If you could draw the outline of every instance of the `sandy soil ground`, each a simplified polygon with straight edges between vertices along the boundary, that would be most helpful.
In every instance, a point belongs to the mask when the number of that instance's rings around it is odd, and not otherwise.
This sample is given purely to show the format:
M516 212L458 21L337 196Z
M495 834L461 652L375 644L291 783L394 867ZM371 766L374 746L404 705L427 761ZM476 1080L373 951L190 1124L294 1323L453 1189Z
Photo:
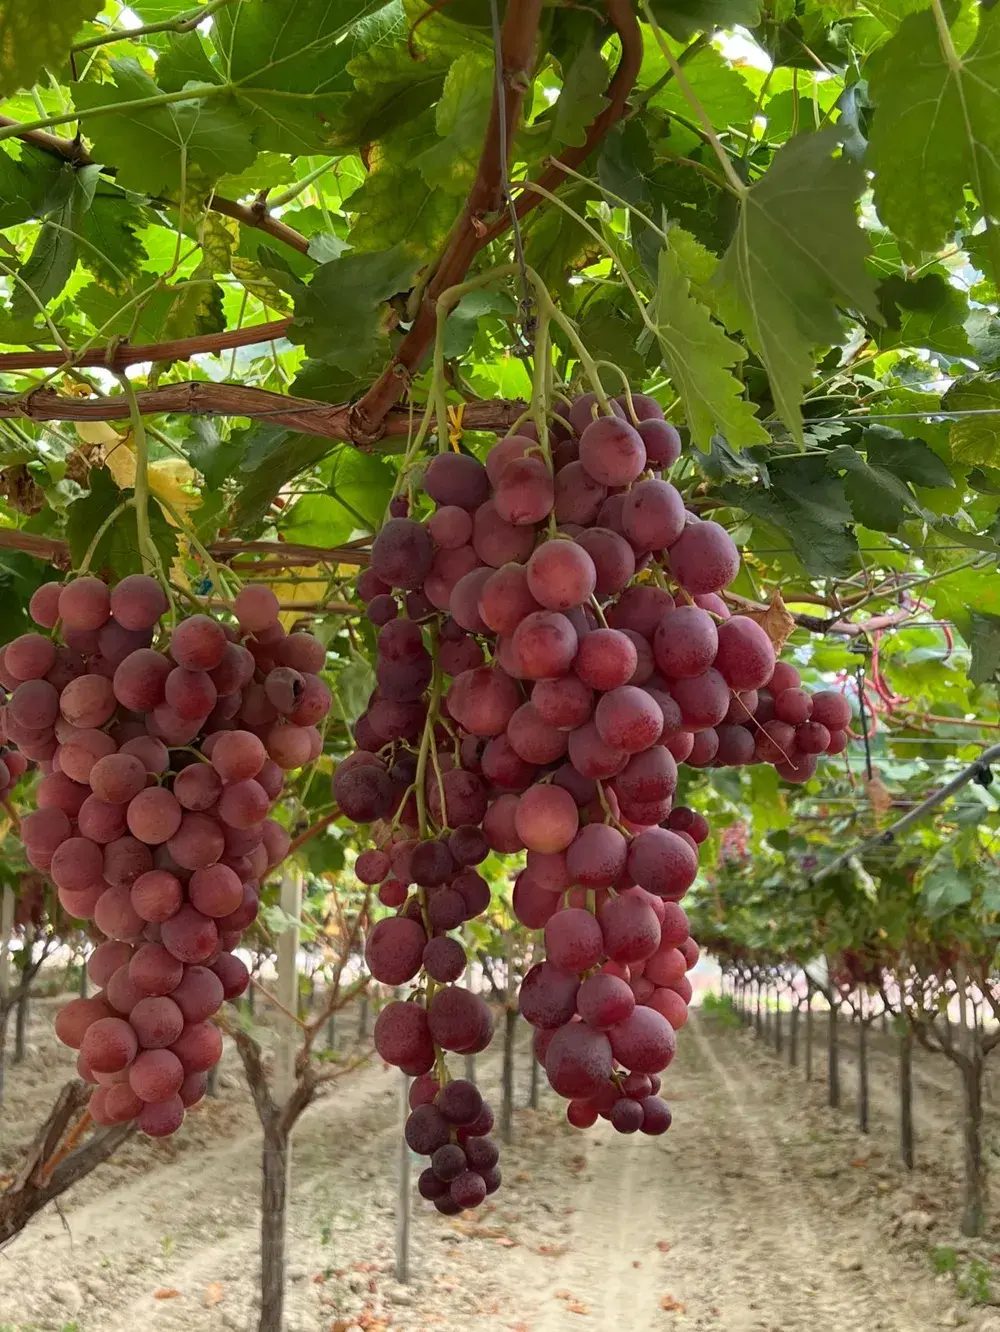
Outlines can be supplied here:
M954 1246L961 1264L977 1253L989 1264L997 1239L973 1246L956 1238L955 1125L958 1109L949 1068L918 1061L918 1169L910 1176L896 1163L894 1065L889 1042L873 1056L873 1132L866 1138L853 1128L851 1037L844 1036L844 1111L824 1107L822 1045L816 1044L816 1080L808 1086L752 1036L701 1016L688 1025L666 1084L676 1114L666 1138L620 1137L602 1123L583 1135L565 1125L557 1098L544 1091L538 1111L517 1110L514 1145L503 1149L504 1190L475 1216L445 1220L415 1199L408 1284L394 1280L399 1076L377 1064L353 1074L305 1115L295 1138L289 1233L288 1332L469 1332L562 1332L566 1329L628 1327L641 1332L827 1332L915 1332L965 1325L977 1332L1000 1332L999 1313L958 1298L953 1275L936 1275L928 1256L932 1246ZM213 1332L256 1328L259 1130L233 1052L227 1052L218 1100L199 1106L175 1142L136 1142L64 1200L62 1215L50 1208L0 1256L0 1332ZM51 1006L36 1005L28 1061L8 1072L8 1107L0 1126L0 1170L11 1164L70 1065L51 1037ZM528 1097L529 1041L521 1029L517 1068L519 1105ZM499 1055L480 1060L479 1079L498 1103Z

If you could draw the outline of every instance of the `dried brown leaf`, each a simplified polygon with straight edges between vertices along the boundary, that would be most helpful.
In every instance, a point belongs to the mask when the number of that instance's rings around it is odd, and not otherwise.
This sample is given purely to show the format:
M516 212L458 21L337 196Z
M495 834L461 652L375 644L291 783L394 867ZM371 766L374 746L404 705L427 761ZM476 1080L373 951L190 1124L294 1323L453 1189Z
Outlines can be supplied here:
M780 654L785 644L796 626L794 619L787 609L779 590L775 589L772 594L770 604L763 610L741 609L739 613L759 624L767 634L773 644L776 654Z
M670 1312L676 1312L682 1314L685 1312L685 1305L668 1294L661 1297L660 1306L663 1310Z
M215 1281L208 1284L204 1293L203 1302L206 1307L213 1307L221 1302L224 1296L224 1287L221 1282Z
M154 1292L154 1298L158 1300L166 1300L181 1297L181 1292L174 1288L160 1288Z
M657 1249L661 1252L666 1253L670 1251L672 1246L670 1242L663 1240L659 1240L656 1245Z
M881 815L886 813L892 806L892 795L879 776L875 775L866 784L866 792L877 814Z

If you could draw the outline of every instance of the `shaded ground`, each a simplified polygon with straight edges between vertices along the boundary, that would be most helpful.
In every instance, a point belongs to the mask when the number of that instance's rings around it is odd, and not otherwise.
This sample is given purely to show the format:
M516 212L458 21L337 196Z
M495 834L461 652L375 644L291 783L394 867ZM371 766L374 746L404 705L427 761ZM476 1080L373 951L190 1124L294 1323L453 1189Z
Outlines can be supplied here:
M304 1117L295 1141L289 1244L289 1332L467 1331L553 1332L590 1326L652 1332L701 1327L729 1332L917 1332L964 1323L978 1332L1000 1332L998 1314L957 1298L953 1275L935 1275L927 1250L954 1248L960 1266L990 1246L964 1247L955 1239L954 1102L948 1068L920 1064L917 1103L921 1166L911 1178L895 1163L894 1065L888 1050L873 1058L873 1133L866 1140L852 1127L850 1055L845 1048L845 1113L826 1111L821 1083L807 1087L749 1035L702 1017L688 1025L666 1083L676 1119L665 1139L621 1138L602 1123L583 1135L565 1125L557 1098L545 1092L539 1112L518 1111L515 1146L503 1152L504 1190L474 1217L446 1221L415 1201L410 1284L393 1280L399 1077L377 1065L353 1075ZM64 1221L51 1209L0 1256L0 1331L129 1332L138 1327L180 1332L254 1328L259 1133L233 1054L227 1053L220 1098L192 1115L176 1143L136 1143L65 1201ZM35 1122L70 1064L50 1036L50 1016L38 1005L28 1065L9 1070L10 1114L0 1127L0 1169ZM519 1103L526 1099L529 1043L522 1029L518 1057ZM484 1088L499 1101L497 1053L479 1068ZM815 1071L824 1069L818 1041Z

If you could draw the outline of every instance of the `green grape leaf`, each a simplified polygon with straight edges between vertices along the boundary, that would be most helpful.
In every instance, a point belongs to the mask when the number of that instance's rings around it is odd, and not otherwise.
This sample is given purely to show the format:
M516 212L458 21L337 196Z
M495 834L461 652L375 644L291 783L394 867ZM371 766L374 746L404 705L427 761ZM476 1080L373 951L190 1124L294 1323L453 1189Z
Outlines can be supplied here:
M954 458L961 463L995 468L1000 466L1000 380L977 376L960 380L951 386L945 395L942 404L946 410L957 412L968 411L970 415L952 421L949 431L949 443Z
M684 74L698 100L716 127L723 128L727 126L746 127L754 116L757 99L741 73L716 49L710 46L698 51L684 66ZM672 79L650 99L649 105L688 118L692 115L690 104L676 81ZM651 82L668 70L667 62L661 57L650 63Z
M864 266L869 244L856 216L856 202L865 182L861 166L831 155L840 138L837 129L797 136L778 151L766 173L744 193L736 235L719 268L718 279L734 316L765 364L777 411L798 442L802 439L801 403L803 387L813 376L812 347L840 342L842 335L838 306L855 310L880 323L874 281Z
M876 424L864 432L864 448L870 464L884 469L904 481L916 486L944 489L956 489L956 482L947 466L929 446L920 439L900 437L894 432Z
M130 282L137 277L146 253L137 232L147 224L142 208L111 184L102 180L98 184L91 206L84 214L81 234L86 244L80 244L79 260L100 281L112 290L125 290Z
M425 142L439 146L432 113L428 111L403 130L394 131L373 152L372 169L363 184L348 199L345 207L356 215L348 242L355 251L387 250L398 244L420 261L428 260L438 251L455 220L458 204L452 192L430 182L420 167Z
M730 29L738 25L750 28L756 27L759 20L759 8L757 0L653 0L651 7L657 19L674 38L685 41L698 32L707 32L719 28Z
M348 62L347 69L355 82L355 90L343 103L331 127L335 145L341 148L354 148L383 139L387 134L416 120L439 100L452 60L439 50L419 53L423 58L416 58L409 45L405 28L394 42L376 43Z
M471 53L454 61L448 72L441 97L435 111L435 125L439 140L413 158L429 187L464 196L475 177L493 97L493 76L491 63L478 54Z
M153 196L179 193L185 180L195 175L202 188L226 174L242 171L251 165L257 153L245 115L229 98L216 96L199 97L195 88L191 100L140 110L128 109L96 118L88 124L95 159L118 167L117 184L126 189ZM74 101L82 111L155 96L162 90L133 58L111 60L115 83L74 83Z
M444 340L444 354L446 358L457 358L466 355L472 346L475 335L482 319L494 313L508 318L516 313L516 304L506 292L481 289L466 293L449 314L445 327Z
M978 685L996 681L1000 675L1000 616L992 614L970 610L971 631L969 644L971 652L971 660L969 670L969 677L972 683Z
M221 177L217 185L221 194L239 199L263 189L272 189L276 186L289 184L297 179L295 165L288 157L276 152L260 152L254 162L242 172ZM293 221L290 217L285 220Z
M909 15L903 20L897 33L871 58L869 92L877 107L870 134L870 163L875 172L874 195L879 215L899 238L918 252L938 250L955 227L967 185L973 189L987 217L1000 215L1000 14L995 7L980 6L978 32L962 55L954 49L955 34L939 29L930 9ZM994 280L1000 282L1000 239L992 226L991 256Z
M348 402L361 395L382 369L390 353L387 339L377 345L370 361L360 372L349 372L320 360L306 360L288 389L291 395L335 404Z
M44 305L59 295L69 279L76 264L79 247L78 236L93 199L99 175L98 166L87 166L76 171L72 191L64 204L47 218L43 224L31 253L19 274L20 280L14 290L11 307L14 318L32 318L38 309L38 303Z
M608 70L599 50L592 46L585 46L577 54L565 72L562 88L552 110L551 133L553 146L582 146L586 141L586 131L607 104L605 93L608 81Z
M181 443L181 447L192 466L203 474L208 491L217 492L240 471L243 462L246 440L245 434L238 432L228 439L223 437L216 423L212 419L195 417L190 420L190 433Z
M79 567L100 527L126 496L119 488L106 468L93 467L89 474L89 492L70 505L66 520L66 536L69 543L74 568ZM90 564L91 573L113 572L116 578L144 570L138 547L135 512L127 510L118 516L101 538ZM166 568L170 567L177 554L177 533L166 521L158 505L149 503L150 527L153 539Z
M269 0L265 3L228 5L214 15L212 40L244 113L253 126L259 148L304 155L330 147L331 126L352 88L345 69L355 50L354 38L365 29L361 17L372 8L369 0L340 0L336 5L324 0Z
M394 472L384 459L361 451L349 445L342 445L323 466L322 472L328 480L328 493L303 496L291 510L281 529L286 541L335 547L346 541L357 531L373 531L381 520L392 492Z
M901 347L926 349L947 356L975 358L976 354L967 334L965 324L970 315L968 299L963 292L952 286L939 274L927 274L915 285L900 277L891 277L880 284L879 301L887 320L887 327L877 332L877 345L884 350ZM937 298L929 305L907 306L902 303L912 295L904 288L926 284L927 291L932 291Z
M289 333L290 339L302 343L309 355L328 361L347 370L365 368L384 330L384 302L398 293L408 291L420 263L402 247L398 245L389 250L364 254L347 254L318 267L311 282L295 300L296 319Z
M235 498L229 516L229 524L238 532L254 527L264 518L271 502L285 484L300 472L318 463L337 445L329 438L300 434L273 428L266 431L266 446L260 449L256 458L252 459L248 448L242 474L246 477Z
M179 91L190 83L220 83L224 81L219 71L212 63L200 34L196 30L181 34L171 34L167 39L165 49L157 55L156 67L157 84L165 91Z
M713 322L708 309L691 295L689 281L682 270L668 232L668 239L660 253L658 290L651 310L661 351L675 389L681 399L694 444L707 453L714 434L721 434L734 451L770 440L767 432L756 418L756 406L744 397L743 385L732 373L732 367L745 358L745 349L727 337L721 327Z
M770 468L770 489L757 485L752 488L729 482L721 487L722 496L728 502L765 522L785 536L807 572L819 576L845 573L851 569L858 550L857 542L849 527L855 519L846 497L843 480L829 471L824 457L808 456L789 461L775 461Z
M0 228L5 229L33 218L40 217L64 206L74 189L75 171L70 164L28 145L22 145L19 159L5 149L0 149Z
M82 25L96 16L103 7L103 0L49 0L35 5L28 0L0 0L0 97L6 97L21 88L30 88L42 74L46 64L59 68L66 59L72 40Z
M908 514L921 511L905 482L887 469L872 465L871 460L867 461L850 445L842 444L828 454L827 463L831 471L845 472L844 483L846 497L856 521L871 530L892 533L897 532Z

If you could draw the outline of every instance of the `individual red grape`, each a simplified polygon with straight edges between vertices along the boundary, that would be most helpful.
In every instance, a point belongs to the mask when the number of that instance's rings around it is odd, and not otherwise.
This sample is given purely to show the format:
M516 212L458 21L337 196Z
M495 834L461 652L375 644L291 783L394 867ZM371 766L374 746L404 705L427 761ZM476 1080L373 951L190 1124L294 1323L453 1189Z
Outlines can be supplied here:
M827 727L832 732L846 730L850 725L852 718L852 712L850 703L844 694L831 690L817 692L812 695L812 709L811 720Z
M109 590L101 580L91 575L77 578L64 586L61 590L58 603L59 617L65 629L86 631L99 629L111 614L111 602Z
M579 813L575 802L570 794L556 785L538 785L530 787L521 797L515 815L515 828L523 844L531 850L547 853L565 850L576 836L579 825Z
M206 1071L219 1061L222 1053L222 1035L218 1028L209 1022L204 1021L198 1023L186 1025L181 1035L171 1048L173 1053L179 1058L186 1073Z
M593 710L593 692L590 686L582 681L577 675L568 675L559 679L538 681L532 689L531 704L535 714L543 724L560 729L570 729L581 725L591 717Z
M672 681L670 689L671 695L680 708L684 727L693 731L715 726L724 719L729 709L730 689L721 674L712 667L700 675Z
M554 504L554 488L553 479L545 463L539 458L526 456L509 462L504 468L496 484L493 502L500 520L517 527L529 526L541 521L552 511Z
M585 635L580 641L573 667L576 676L587 685L600 690L611 690L627 683L635 672L638 662L638 655L635 645L624 631L611 628L599 628Z
M56 646L48 637L35 633L28 633L19 636L6 645L4 652L4 669L21 681L40 680L47 675L55 663L56 657Z
M647 749L658 740L663 728L663 716L658 704L644 689L635 686L622 685L603 695L596 706L593 720L601 738L610 748L632 754Z
M545 924L544 935L546 954L549 961L561 970L580 976L598 964L604 952L603 938L601 928L594 916L587 910L572 907L555 912Z
M676 428L666 421L653 418L640 420L636 428L642 439L646 449L647 465L667 469L681 456L681 440Z
M640 476L646 464L646 453L642 438L631 425L614 417L600 417L589 424L580 434L579 459L589 474L600 484L606 486L628 486Z
M622 509L622 523L625 537L637 551L661 550L672 546L684 530L685 512L683 500L679 492L668 482L654 478L642 481L632 487L626 496Z
M629 760L627 752L608 745L600 735L595 722L590 721L570 732L569 741L569 757L572 764L583 777L602 779L612 777L623 770Z
M152 629L170 607L165 593L157 580L147 575L128 575L110 591L110 611L116 621L126 630L141 631Z
M194 615L179 622L172 632L170 643L171 654L176 664L192 671L210 671L219 666L223 659L227 642L222 625L207 615Z
M740 559L738 551L727 531L715 522L699 520L687 526L670 549L669 560L672 573L683 588L694 594L720 592L734 580L739 571Z
M534 547L534 530L528 526L517 526L504 520L501 516L494 501L490 500L477 509L473 518L473 546L478 557L486 564L498 568L510 562L521 562L527 559Z
M647 1007L637 1006L627 1019L610 1030L609 1034L611 1047L615 1058L632 1072L657 1073L668 1067L674 1056L676 1048L676 1038L672 1027L661 1014Z
M603 935L606 955L613 961L629 964L640 962L652 956L660 944L660 926L653 908L640 898L629 893L620 895L607 902L599 911L598 919Z
M579 460L573 459L557 470L554 481L554 513L558 525L573 524L588 526L594 523L607 496L607 487L595 479Z
M636 836L630 847L627 865L630 878L656 896L677 902L694 882L698 867L697 855L677 833L662 828L652 828Z
M138 1053L138 1042L135 1033L127 1021L117 1017L103 1017L88 1026L83 1038L80 1048L91 1068L97 1073L116 1073L127 1067Z
M550 610L564 611L588 601L596 588L596 569L593 561L585 549L574 541L550 540L537 547L527 564L527 584L532 596L543 607Z
M618 533L606 528L590 527L577 535L576 543L585 549L593 561L596 573L596 595L601 598L617 595L626 587L635 572L636 562L631 545Z
M609 1079L613 1065L611 1042L606 1034L594 1030L585 1023L567 1022L555 1032L545 1057L545 1068L550 1084L559 1095L572 1099L585 1098L594 1095Z
M149 845L159 845L171 838L180 826L183 812L179 803L172 793L164 788L150 787L139 793L127 806L127 821L129 829L135 837Z
M570 1021L575 1013L577 996L580 985L578 977L560 970L547 960L533 966L526 974L521 985L519 997L519 1008L525 1019L533 1026L543 1028L557 1028Z
M517 685L502 669L492 666L465 672L454 680L448 692L447 701L450 714L468 731L476 735L486 736L502 734L521 701ZM563 620L562 615L549 618ZM575 635L566 621L569 633Z
M97 760L91 769L89 779L94 795L111 804L126 804L146 787L147 772L144 763L135 755L123 753L111 753Z
M615 883L624 869L627 856L627 845L624 837L615 827L601 823L591 823L579 830L566 852L565 864L569 882L589 888L606 888Z
M62 584L55 582L48 582L38 587L32 595L29 602L29 614L35 623L45 628L54 628L59 618L59 601L62 590Z
M132 711L147 712L152 710L164 702L166 679L172 669L169 659L150 648L141 648L129 654L115 670L113 678L113 692L119 703Z
M365 951L366 962L374 978L382 983L393 986L405 984L415 977L420 968L427 937L422 925L404 917L390 917L376 923L369 936Z

